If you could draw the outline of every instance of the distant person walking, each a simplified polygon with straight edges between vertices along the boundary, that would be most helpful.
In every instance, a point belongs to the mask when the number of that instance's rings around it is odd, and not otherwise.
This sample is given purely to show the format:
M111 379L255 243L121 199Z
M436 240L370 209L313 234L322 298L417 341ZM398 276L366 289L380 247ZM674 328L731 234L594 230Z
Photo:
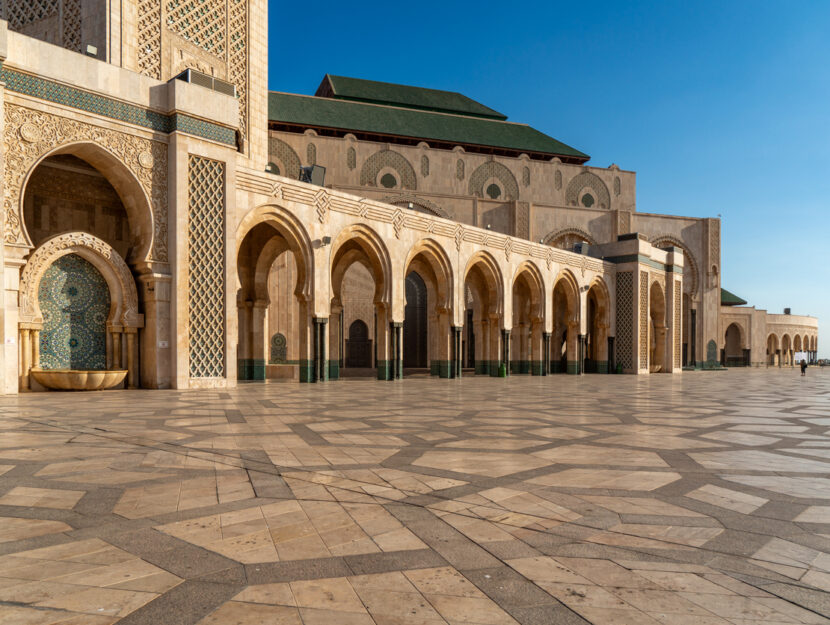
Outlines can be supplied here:
M807 363L806 360L802 359L800 365L801 371L801 375L802 377L806 376Z

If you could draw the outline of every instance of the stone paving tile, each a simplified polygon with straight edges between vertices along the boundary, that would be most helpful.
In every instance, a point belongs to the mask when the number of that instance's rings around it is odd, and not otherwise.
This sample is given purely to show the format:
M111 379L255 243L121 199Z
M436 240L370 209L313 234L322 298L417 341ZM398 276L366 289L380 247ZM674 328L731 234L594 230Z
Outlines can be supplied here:
M728 625L830 622L830 374L812 368L805 380L790 370L735 371L648 377L585 376L437 379L416 376L397 384L355 379L323 385L264 384L223 391L120 391L72 396L82 401L68 404L63 394L32 394L0 401L0 623L152 624L280 623L366 625L470 624Z

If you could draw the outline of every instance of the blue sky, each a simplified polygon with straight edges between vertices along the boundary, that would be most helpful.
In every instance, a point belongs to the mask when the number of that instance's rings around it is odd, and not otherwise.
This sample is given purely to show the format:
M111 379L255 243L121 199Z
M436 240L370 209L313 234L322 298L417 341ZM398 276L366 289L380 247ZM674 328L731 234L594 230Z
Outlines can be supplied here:
M418 3L360 2L270 3L269 87L275 90L312 94L325 73L329 73L458 91L592 155L590 164L603 167L614 163L637 172L638 211L723 218L722 285L753 304L777 313L790 306L795 314L814 314L825 324L830 318L830 2L731 1L727 2L435 2L423 0ZM821 357L830 357L830 339L820 342Z

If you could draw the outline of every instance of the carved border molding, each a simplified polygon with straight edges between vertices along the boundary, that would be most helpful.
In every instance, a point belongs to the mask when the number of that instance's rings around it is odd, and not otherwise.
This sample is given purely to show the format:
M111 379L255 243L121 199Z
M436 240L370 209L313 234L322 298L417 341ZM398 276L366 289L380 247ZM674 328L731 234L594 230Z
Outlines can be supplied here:
M3 208L4 214L4 239L7 244L26 247L32 247L22 222L23 185L33 166L45 155L61 147L83 142L96 144L106 150L129 170L143 189L151 205L153 239L148 259L163 262L168 261L168 244L167 239L168 223L167 144L149 140L45 112L6 103L3 138L5 159Z
M138 328L143 326L143 315L138 313L138 297L134 279L123 258L112 247L102 240L90 234L82 232L72 232L50 238L35 250L24 267L21 276L19 293L20 323L43 323L38 302L38 291L42 277L48 268L60 257L70 254L78 254L90 261L103 275L112 291L112 277L118 282L120 292L111 292L111 297L118 305L108 323Z
M600 273L615 274L617 266L613 263L494 232L414 211L400 211L399 207L318 187L296 181L263 174L246 169L238 169L236 178L238 190L259 194L272 199L298 203L313 207L320 201L317 197L319 192L327 194L329 198L328 207L330 211L389 224L398 223L395 230L409 229L454 240L458 250L465 241L494 251L524 256L546 262L549 266L553 262Z

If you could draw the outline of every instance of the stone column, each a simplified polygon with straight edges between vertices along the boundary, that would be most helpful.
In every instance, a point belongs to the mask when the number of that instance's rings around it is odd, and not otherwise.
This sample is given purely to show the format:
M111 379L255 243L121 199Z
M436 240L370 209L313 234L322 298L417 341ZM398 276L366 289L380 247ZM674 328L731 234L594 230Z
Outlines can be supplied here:
M544 322L540 319L532 321L531 328L529 357L530 361L530 373L537 376L544 375L546 358L545 353L545 333L543 332Z
M342 352L342 311L343 309L341 305L332 305L329 327L328 338L329 350L328 373L329 379L334 380L339 379L339 375Z
M30 344L31 335L29 329L20 329L20 338L21 356L22 360L21 365L20 388L21 391L26 391L30 389L29 374L31 367L31 342Z
M125 328L125 331L127 339L127 388L136 388L137 384L136 365L136 344L137 328Z
M489 323L487 319L478 319L473 322L474 332L475 350L474 348L475 360L474 364L476 375L489 375Z
M654 357L651 366L657 365L661 366L660 372L666 372L666 366L665 349L667 334L667 328L664 326L655 326L655 344Z
M33 355L32 360L32 368L40 368L40 330L36 329L32 329L32 351Z
M506 376L510 376L510 368L509 364L511 361L511 331L507 329L502 329L502 345L503 349L502 362L505 366L505 372Z
M314 382L314 338L313 334L314 330L309 303L300 299L298 303L298 350L299 372L299 381L302 383L310 383Z
M596 330L594 339L595 343L596 369L596 373L608 373L609 369L608 336L608 324L598 323L596 326Z
M439 345L440 345L439 337L441 333L440 322L440 315L436 309L429 314L427 322L428 346L428 363L431 376L439 376L440 372L440 359L439 355L440 351Z
M314 378L313 382L326 382L328 379L328 364L326 344L329 335L328 328L328 318L314 318Z
M452 378L452 364L454 344L454 329L451 323L452 322L449 310L440 310L438 313L438 329L436 333L437 337L436 344L437 350L435 355L438 362L438 374L440 378Z
M171 335L171 276L165 273L155 272L139 276L138 283L144 310L144 327L140 335L140 375L141 385L145 388L170 388L171 384L172 351L171 342L176 338Z
M575 375L579 373L579 356L578 352L579 338L579 322L573 321L568 323L566 346L567 373Z
M116 370L124 369L122 357L122 346L121 329L113 329L112 334L112 368Z
M392 341L389 310L385 304L379 303L376 306L376 357L377 379L382 380L392 380L393 362L394 357L392 349Z
M489 368L489 373L491 377L498 377L499 373L499 366L502 362L501 343L502 334L499 325L499 315L491 315L489 322L489 349L488 349L490 361Z

